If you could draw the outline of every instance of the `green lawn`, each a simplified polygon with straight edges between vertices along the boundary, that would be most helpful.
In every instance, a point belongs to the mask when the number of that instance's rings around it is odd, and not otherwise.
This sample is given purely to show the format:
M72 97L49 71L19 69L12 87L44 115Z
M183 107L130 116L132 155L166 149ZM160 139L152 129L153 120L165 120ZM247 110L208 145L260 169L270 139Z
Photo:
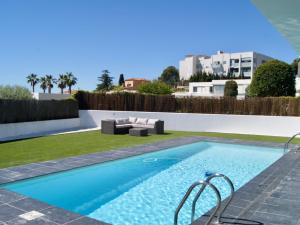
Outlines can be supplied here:
M108 135L102 134L98 131L87 132L59 135L42 137L16 141L8 142L0 144L0 168L25 164L29 163L49 160L90 153L120 148L171 139L187 136L206 136L213 137L234 138L244 140L264 141L275 142L286 142L288 138L282 137L261 136L253 135L230 134L216 133L190 132L169 131L164 135L153 135L146 137L135 137L127 135ZM300 143L299 138L295 143Z

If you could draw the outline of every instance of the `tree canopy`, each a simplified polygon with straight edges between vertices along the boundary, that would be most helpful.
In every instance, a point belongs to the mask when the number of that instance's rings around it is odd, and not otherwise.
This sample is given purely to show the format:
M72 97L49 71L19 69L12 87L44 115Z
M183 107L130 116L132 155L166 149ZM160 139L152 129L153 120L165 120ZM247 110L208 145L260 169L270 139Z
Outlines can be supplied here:
M179 73L177 68L173 66L170 66L165 69L164 70L161 75L159 79L160 81L164 82L169 85L173 86L176 85L177 81L178 83L180 79L179 78Z
M271 60L259 66L255 72L251 83L249 87L249 96L254 97L265 97L272 96L276 97L281 96L295 96L295 75L291 66L284 62L276 60Z
M294 60L291 64L292 69L294 74L297 75L298 75L298 68L300 60L300 58L298 58Z
M29 89L26 88L21 86L16 85L14 86L9 86L11 85L4 86L0 85L0 99L4 99L21 100L27 100L32 99L32 94Z
M168 95L172 93L173 93L173 91L171 87L167 84L161 81L153 81L151 82L147 82L142 84L138 86L138 92L141 93L145 94L162 95Z
M120 74L118 84L120 85L118 86L123 86L125 82L124 75L122 74Z
M100 82L97 86L96 91L101 91L105 92L111 90L113 87L113 82L112 84L113 79L114 78L110 76L110 72L107 70L103 70L101 75L102 76L98 77L98 81Z
M33 74L31 74L26 77L27 79L27 83L31 83L30 84L32 88L32 91L34 94L35 90L35 86L39 81L39 79L37 75L32 73Z
M230 81L226 81L224 89L224 96L235 97L238 95L238 87L237 82L233 80L228 80Z

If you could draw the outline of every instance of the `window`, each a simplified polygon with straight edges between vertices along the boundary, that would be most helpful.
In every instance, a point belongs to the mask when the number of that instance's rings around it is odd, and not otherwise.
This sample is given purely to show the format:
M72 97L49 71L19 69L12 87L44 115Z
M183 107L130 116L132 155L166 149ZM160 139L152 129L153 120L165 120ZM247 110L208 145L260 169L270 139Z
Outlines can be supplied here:
M209 87L209 92L212 93L213 93L213 87Z
M251 63L252 61L252 59L250 58L245 58L241 59L241 62L244 63Z
M239 62L239 59L231 59L231 65L236 64L240 63Z
M193 87L193 92L197 92L197 87Z
M242 68L242 72L251 72L251 67L242 67L241 70Z
M218 85L214 86L214 94L219 95L223 95L224 93L224 86L222 85Z
M227 64L227 62L225 61L223 61L223 64Z

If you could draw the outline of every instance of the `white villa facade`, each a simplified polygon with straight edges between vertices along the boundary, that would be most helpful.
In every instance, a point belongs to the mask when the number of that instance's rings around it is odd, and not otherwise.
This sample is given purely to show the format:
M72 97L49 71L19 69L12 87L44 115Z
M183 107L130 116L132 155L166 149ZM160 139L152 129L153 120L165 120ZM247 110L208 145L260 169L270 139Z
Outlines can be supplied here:
M179 64L179 69L180 79L187 80L194 74L198 72L205 72L210 74L225 75L231 73L237 77L242 75L246 78L251 78L257 67L267 61L273 59L270 57L259 53L253 52L225 53L218 50L217 54L211 56L199 55L189 55L185 57L185 59L181 60Z
M189 85L189 91L187 92L181 92L175 93L176 98L177 97L188 97L186 96L193 97L191 96L198 97L202 96L205 97L220 97L224 96L224 92L225 84L227 80L213 80L210 82L190 82ZM251 81L251 79L237 79L235 80L238 86L238 94L237 98L241 99L245 97L246 92L246 88L250 85Z

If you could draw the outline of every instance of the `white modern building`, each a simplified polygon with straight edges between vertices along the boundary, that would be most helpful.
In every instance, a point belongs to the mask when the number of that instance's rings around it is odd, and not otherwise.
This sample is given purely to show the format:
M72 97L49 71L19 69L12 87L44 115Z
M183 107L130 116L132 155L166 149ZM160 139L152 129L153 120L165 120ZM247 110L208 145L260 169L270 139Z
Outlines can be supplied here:
M187 80L194 74L198 72L204 72L209 74L226 75L230 73L237 77L242 75L246 78L251 78L257 67L267 61L272 59L271 57L258 53L252 52L226 53L222 51L218 51L217 54L209 56L201 55L187 55L184 59L180 61L179 66L180 79Z
M179 93L175 93L176 98L177 97L188 97L186 96L193 97L201 97L199 96L208 97L220 97L224 96L224 92L225 84L227 80L213 80L210 82L190 82L189 85L189 91L184 93L185 92ZM246 92L246 88L250 85L251 81L251 79L237 79L235 80L238 86L238 94L237 98L241 99L245 97Z

